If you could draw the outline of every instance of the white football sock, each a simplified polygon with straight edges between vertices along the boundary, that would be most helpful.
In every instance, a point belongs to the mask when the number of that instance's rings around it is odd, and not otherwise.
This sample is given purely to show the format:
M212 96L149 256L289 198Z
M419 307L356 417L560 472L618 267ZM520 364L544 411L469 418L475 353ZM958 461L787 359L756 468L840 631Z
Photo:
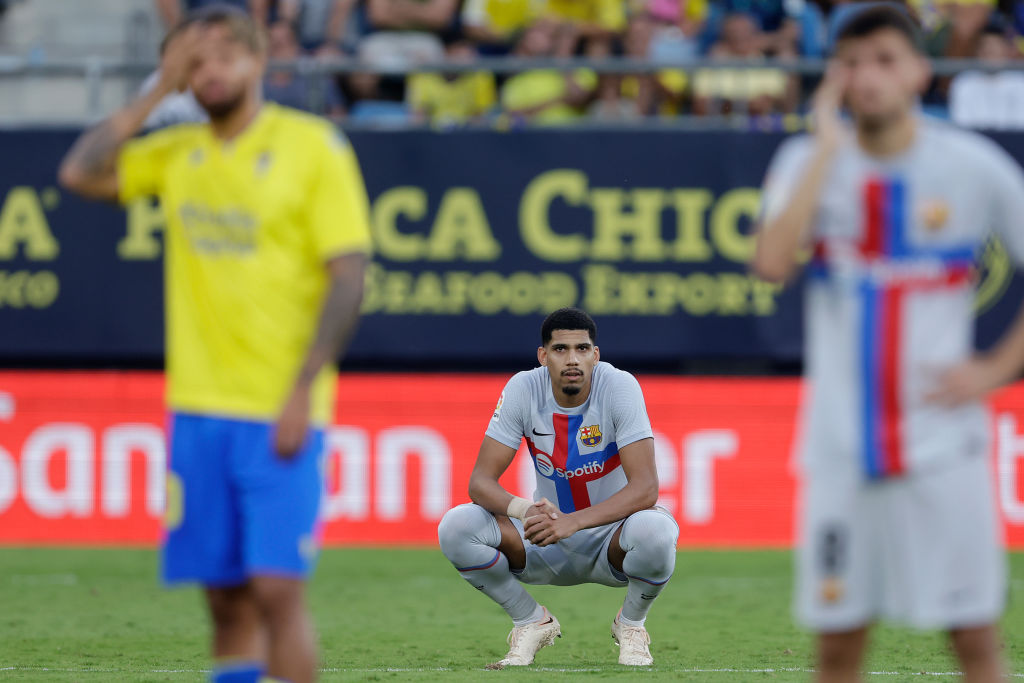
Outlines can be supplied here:
M543 609L523 587L510 571L507 559L496 547L500 544L501 536L497 521L491 513L477 505L471 503L457 506L446 513L438 526L438 536L442 552L468 582L500 605L518 626L538 621L543 617Z
M674 570L678 535L678 527L673 519L665 513L655 510L643 510L628 517L624 523L619 538L619 545L626 553L622 568L628 579L627 594L619 617L620 623L631 626L643 626L651 605L667 583Z

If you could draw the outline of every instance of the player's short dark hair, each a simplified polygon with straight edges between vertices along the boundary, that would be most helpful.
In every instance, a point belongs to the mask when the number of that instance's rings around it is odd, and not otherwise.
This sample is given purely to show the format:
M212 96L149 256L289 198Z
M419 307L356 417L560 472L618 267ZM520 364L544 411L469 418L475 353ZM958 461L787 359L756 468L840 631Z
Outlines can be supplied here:
M227 27L233 39L239 42L256 55L265 55L267 50L267 37L265 32L248 13L237 7L226 4L217 3L198 8L188 13L182 23L187 24L199 24L203 26L223 25Z
M903 5L890 2L865 4L865 7L852 10L850 15L842 22L836 31L833 50L844 41L864 38L882 30L891 29L901 33L918 53L924 53L924 46L919 25Z
M592 343L596 343L597 327L590 315L581 309L573 307L565 307L550 313L545 319L541 328L542 345L546 346L551 340L554 330L586 330Z

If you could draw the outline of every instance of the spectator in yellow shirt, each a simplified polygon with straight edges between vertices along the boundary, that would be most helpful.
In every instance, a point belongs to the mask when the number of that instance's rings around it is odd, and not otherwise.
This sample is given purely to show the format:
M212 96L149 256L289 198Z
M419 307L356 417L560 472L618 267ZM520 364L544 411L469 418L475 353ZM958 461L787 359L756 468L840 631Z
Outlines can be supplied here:
M532 123L545 125L567 123L582 116L597 87L597 76L590 69L580 69L567 73L554 69L534 69L513 76L506 81L501 91L501 106L513 123ZM530 26L517 44L515 55L521 57L553 57L560 32L560 25L549 19L540 19Z
M589 36L597 34L619 34L625 30L627 22L625 2L621 0L544 0L542 12L544 16L576 26L582 35Z
M496 88L493 74L482 71L445 74L439 72L414 74L408 79L406 99L414 120L418 122L428 122L437 127L454 127L481 120L496 106ZM446 50L447 60L462 63L472 63L476 56L473 46L464 40L449 45Z
M622 34L627 25L626 3L622 0L538 0L539 4L538 12L540 16L557 22L562 26L558 51L574 55L581 45L587 50L592 45L599 45L598 49L611 49L614 40Z
M522 32L536 18L537 8L536 0L464 0L461 15L461 22L465 36L481 46L483 52L490 54L506 54L514 45L516 36Z

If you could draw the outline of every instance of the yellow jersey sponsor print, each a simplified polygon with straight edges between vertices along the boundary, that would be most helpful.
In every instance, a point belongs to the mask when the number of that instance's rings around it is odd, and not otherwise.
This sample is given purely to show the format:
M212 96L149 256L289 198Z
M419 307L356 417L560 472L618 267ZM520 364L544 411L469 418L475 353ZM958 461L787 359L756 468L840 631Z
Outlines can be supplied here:
M189 124L167 128L127 143L118 160L121 199L124 203L143 195L159 196L166 218L166 286L168 401L173 410L263 420L274 419L284 402L313 339L328 281L324 262L340 254L369 251L368 201L355 154L344 138L326 120L268 103L244 132L229 142L216 139L207 125ZM313 422L324 425L332 412L335 368L327 367L317 376L311 400Z

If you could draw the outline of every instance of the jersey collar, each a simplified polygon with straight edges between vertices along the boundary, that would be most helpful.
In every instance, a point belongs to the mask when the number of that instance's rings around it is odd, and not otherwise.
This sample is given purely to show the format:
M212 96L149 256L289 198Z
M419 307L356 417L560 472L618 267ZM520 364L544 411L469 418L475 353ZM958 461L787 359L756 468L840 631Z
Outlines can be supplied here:
M271 125L277 114L278 106L271 102L264 102L261 106L255 117L246 128L241 131L233 140L223 141L214 136L211 126L206 125L206 134L210 142L221 151L229 153L249 145L251 140L258 140L262 138L263 131Z

